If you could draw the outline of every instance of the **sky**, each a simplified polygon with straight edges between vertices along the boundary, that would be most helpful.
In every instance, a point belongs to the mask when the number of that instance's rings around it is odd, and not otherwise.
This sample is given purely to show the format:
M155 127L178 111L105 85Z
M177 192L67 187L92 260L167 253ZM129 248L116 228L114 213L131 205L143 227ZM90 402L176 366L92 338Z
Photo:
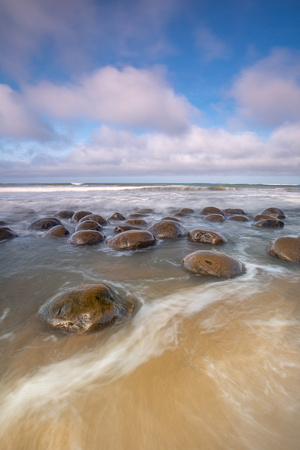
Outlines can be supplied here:
M300 0L25 0L0 0L0 182L132 182L251 183L300 184Z

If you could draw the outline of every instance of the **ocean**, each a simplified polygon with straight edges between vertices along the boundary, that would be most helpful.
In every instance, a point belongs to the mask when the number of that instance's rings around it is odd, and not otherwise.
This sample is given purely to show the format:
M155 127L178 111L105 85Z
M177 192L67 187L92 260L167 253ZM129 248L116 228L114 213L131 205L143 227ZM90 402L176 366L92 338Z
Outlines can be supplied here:
M300 265L271 256L266 251L270 241L282 236L300 237L300 185L146 185L69 184L0 184L1 219L19 236L0 242L0 342L1 352L0 375L0 448L7 450L172 450L243 450L299 450L300 444ZM45 239L40 232L27 228L38 218L51 217L61 210L88 210L107 219L117 211L126 218L144 208L153 210L143 216L145 230L163 217L176 215L182 208L190 208L194 212L177 218L187 231L199 228L217 232L229 241L221 246L191 242L185 237L174 239L158 239L155 246L133 251L113 250L103 242L94 246L73 246L67 238ZM54 296L82 284L103 282L134 297L139 306L129 320L109 326L93 333L73 334L52 329L41 320L37 313L41 306ZM186 255L200 249L220 251L241 261L247 270L244 275L227 280L197 276L184 269L181 262ZM199 212L206 206L243 209L250 220L246 222L236 222L228 219L221 223L209 222ZM286 216L283 229L256 228L254 217L270 207L281 208ZM102 228L107 240L114 235L115 221ZM72 234L76 225L70 218L61 221Z

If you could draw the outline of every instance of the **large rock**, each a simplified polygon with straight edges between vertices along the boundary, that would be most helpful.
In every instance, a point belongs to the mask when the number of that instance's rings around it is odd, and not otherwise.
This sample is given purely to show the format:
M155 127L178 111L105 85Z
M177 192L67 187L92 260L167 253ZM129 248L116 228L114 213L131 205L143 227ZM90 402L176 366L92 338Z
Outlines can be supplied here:
M102 242L105 238L105 237L101 232L94 230L81 230L83 231L78 231L73 234L72 235L69 239L68 242L69 242L74 245L80 246L85 245L95 245Z
M183 266L189 271L197 275L217 277L218 278L232 278L241 275L245 272L245 267L243 263L232 257L220 252L200 250L187 255L182 261Z
M179 223L172 220L162 220L149 227L148 229L154 236L160 239L173 239L182 237L186 236L186 231L184 227Z
M205 220L212 222L216 222L221 223L219 222L224 222L225 219L224 215L220 214L209 214L204 217Z
M263 219L256 222L253 225L257 227L264 228L283 228L284 226L284 222L280 220L278 220L274 218L275 219Z
M125 221L126 226L127 225L136 226L146 226L147 224L147 223L144 219L140 219L136 218L134 219L129 219Z
M193 214L195 211L193 209L189 208L183 208L178 212L183 214L186 215Z
M225 213L229 215L244 215L246 214L243 209L237 208L228 208L224 210Z
M247 217L247 216L239 214L235 215L233 215L229 217L229 220L240 222L246 222L251 220Z
M212 214L218 214L225 215L225 214L220 208L209 206L211 207L206 207L201 210L200 213L201 215L205 215L206 216Z
M214 245L222 244L227 242L227 239L221 235L215 232L206 230L199 229L195 229L188 232L187 237L190 240L197 243L211 244Z
M75 212L72 218L75 222L79 222L82 218L88 215L91 215L92 213L93 212L82 210Z
M270 207L263 211L262 214L264 214L272 216L278 219L284 219L286 217L284 213L281 209L274 207Z
M125 219L125 218L121 213L117 212L116 212L111 216L110 216L108 220L111 221L124 221Z
M79 222L75 229L76 233L77 231L86 230L93 230L100 231L102 230L102 226L97 222L93 220L84 220L83 222Z
M64 237L70 234L68 230L62 225L57 225L47 230L43 235L43 237L48 238L59 238Z
M12 231L9 227L1 226L0 229L0 241L6 240L8 239L12 239L18 236L17 235L13 230Z
M101 328L123 318L132 312L134 308L134 304L133 299L122 297L110 287L102 283L100 284L83 284L48 301L39 310L38 315L50 325L55 328L74 333L83 333L93 331Z
M42 218L37 220L30 224L28 228L31 229L38 231L42 231L47 230L57 225L61 225L61 222L56 218L50 217L46 217L48 218Z
M270 243L267 250L270 255L275 256L281 259L293 262L300 263L300 239L293 237L280 237Z
M98 214L88 214L81 218L79 222L81 223L87 220L92 220L99 223L102 226L108 225L108 221L104 218Z
M57 212L55 215L56 218L61 219L71 219L75 213L73 210L64 210Z
M134 230L142 230L142 228L134 226L126 225L122 226L124 225L119 225L114 228L114 232L116 233L120 233L125 231Z
M116 250L134 250L148 247L154 245L156 241L155 237L148 231L138 230L128 230L130 231L125 231L118 234L114 237L110 239L106 242L108 246Z

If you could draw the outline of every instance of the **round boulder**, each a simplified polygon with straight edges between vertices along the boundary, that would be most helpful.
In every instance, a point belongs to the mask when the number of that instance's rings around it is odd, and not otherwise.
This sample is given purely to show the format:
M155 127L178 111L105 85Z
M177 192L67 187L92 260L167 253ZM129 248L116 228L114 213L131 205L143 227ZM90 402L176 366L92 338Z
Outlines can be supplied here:
M256 221L264 220L265 219L274 220L274 217L266 214L259 214L255 216L254 219Z
M286 260L292 262L300 263L300 239L293 237L280 237L269 244L267 251L271 256L275 256L281 259Z
M194 212L194 210L190 208L183 208L178 212L185 214L186 215L195 213Z
M43 237L50 238L59 238L64 237L70 234L68 230L62 225L57 225L47 230L43 235Z
M56 218L61 219L71 219L75 213L74 211L70 210L64 210L57 212L55 215Z
M239 214L235 215L233 215L229 217L229 220L241 222L246 222L251 220L247 217L247 216Z
M87 220L92 220L98 223L102 226L108 225L108 221L101 216L97 214L89 214L81 218L79 222L81 223Z
M86 230L93 230L100 231L102 230L102 226L97 222L93 220L84 220L83 222L79 222L75 229L76 233L77 231Z
M203 230L199 229L195 229L188 232L187 237L187 238L193 242L200 243L216 245L222 244L227 242L227 239L221 235L212 231Z
M145 214L150 214L154 212L153 209L147 208L143 208L145 209L141 209L137 211L138 213Z
M110 216L108 220L111 221L124 221L125 219L125 218L121 213L117 212L116 212L111 216Z
M224 215L220 214L210 214L206 216L205 217L204 219L211 222L224 222L225 218Z
M280 209L276 207L270 207L263 211L262 214L264 214L272 216L278 219L284 219L286 217L283 211Z
M117 226L114 228L114 232L116 233L120 233L125 231L134 230L142 230L141 228L133 226L127 225L128 226L123 225L125 226L119 225L121 226Z
M278 220L274 218L275 219L263 219L253 224L254 226L262 228L283 228L284 226L284 222L280 220Z
M177 222L180 222L180 220L174 217L170 217L168 216L163 218L162 217L161 221L170 220Z
M246 213L245 214L244 210L237 208L228 208L224 210L225 213L229 215L245 215Z
M51 299L40 308L38 315L50 325L55 328L74 333L83 333L97 330L129 315L134 310L134 303L132 299L123 297L109 287L105 284L100 283L98 284L83 284L72 290L59 295Z
M101 232L94 230L81 230L83 231L78 231L73 234L72 235L69 239L68 242L69 242L74 245L80 246L85 245L95 245L102 242L105 238L103 234Z
M136 226L134 225L141 226L146 226L147 224L147 222L143 219L139 219L135 218L137 219L130 219L126 220L125 224L128 225L129 225Z
M189 271L197 275L217 277L218 278L233 278L242 274L245 273L245 267L243 263L232 257L220 252L200 250L187 255L182 261L183 266Z
M216 214L225 215L223 211L220 209L216 207L204 207L200 212L201 215L205 215L206 216L212 214Z
M74 213L73 218L72 216L73 221L78 222L84 217L88 215L91 215L92 213L93 212L82 210L80 211L78 211Z
M156 241L155 237L148 231L138 230L128 230L130 231L125 231L118 234L114 237L110 239L106 242L108 246L116 250L134 250L148 247L154 245Z
M184 227L179 223L172 220L162 220L158 222L149 227L148 230L150 232L156 237L160 239L174 239L186 236L186 231Z
M17 235L13 230L12 231L9 227L1 226L0 229L0 241L6 240L8 239L12 239L18 236Z
M33 222L29 227L29 229L32 229L38 231L42 231L47 230L57 225L61 225L61 222L56 218L51 217L49 218L45 218L39 219Z

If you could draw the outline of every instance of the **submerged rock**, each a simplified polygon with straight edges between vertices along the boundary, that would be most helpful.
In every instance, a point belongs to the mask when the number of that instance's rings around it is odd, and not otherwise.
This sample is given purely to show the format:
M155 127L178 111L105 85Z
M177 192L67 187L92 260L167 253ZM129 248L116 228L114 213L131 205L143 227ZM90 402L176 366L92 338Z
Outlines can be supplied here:
M156 237L160 239L174 239L182 237L186 235L186 231L184 227L179 223L175 221L171 220L162 220L158 222L149 227L148 230L150 232Z
M194 210L190 208L182 208L179 212L179 213L183 213L185 215L193 214L194 212Z
M246 214L243 209L237 208L228 208L224 210L225 213L229 215L246 215Z
M56 218L61 219L70 219L74 216L75 212L72 210L64 210L57 212L55 215Z
M125 224L128 225L129 225L136 226L134 225L141 226L146 226L147 224L147 222L143 219L139 219L135 218L137 219L130 219L126 220Z
M6 240L8 239L12 239L18 236L17 235L13 230L12 231L9 227L1 226L0 229L0 241Z
M217 277L218 278L233 278L242 274L245 273L245 267L243 263L232 257L220 252L200 250L187 255L182 261L183 266L189 271L197 275Z
M251 220L247 217L247 216L239 214L235 215L233 215L228 218L229 220L241 222L246 222Z
M136 230L143 230L139 227L138 227L127 225L119 225L114 228L114 232L116 233L120 233L125 231Z
M155 237L148 231L140 230L128 230L130 231L125 231L118 234L114 237L110 239L106 242L108 246L116 250L134 250L148 247L154 245L156 241Z
M121 213L117 212L116 212L111 216L110 216L108 220L111 221L124 221L125 219L125 218Z
M81 223L88 220L92 220L98 223L102 226L104 226L108 225L108 221L104 218L98 214L89 214L81 218L79 222Z
M253 224L254 226L264 228L283 228L284 226L284 222L276 219L275 218L273 219L263 219Z
M74 213L73 218L72 216L73 221L78 222L84 217L88 215L91 215L92 213L93 212L82 210L80 211L78 211Z
M56 218L50 217L46 217L48 218L42 218L37 220L30 224L28 228L31 229L38 231L40 231L47 230L57 225L61 225L61 222Z
M220 214L208 214L210 215L206 215L204 219L211 222L224 222L225 218L224 215Z
M195 229L188 232L187 237L190 240L197 243L201 243L208 244L217 245L222 244L227 242L227 239L221 235L215 232L199 229Z
M276 239L269 244L267 251L271 256L275 256L281 259L286 260L292 262L300 263L300 239L293 237L281 237Z
M70 291L64 293L52 299L44 304L39 310L38 315L50 325L55 328L74 333L83 333L97 330L129 315L134 310L134 304L133 299L122 297L106 284L100 283L98 284L83 284Z
M70 234L68 230L62 225L57 225L47 230L43 235L43 237L48 238L59 238L64 237Z
M83 231L78 231L73 234L68 240L71 244L79 246L84 245L95 245L102 242L105 238L105 237L101 232L94 230L81 230Z
M278 219L284 219L286 217L283 211L280 209L276 207L270 207L263 211L262 214L264 214L272 216Z
M204 207L200 212L201 215L205 215L206 216L212 214L219 214L224 216L225 215L223 211L219 208L215 207Z
M97 222L93 220L84 220L83 222L79 222L75 229L76 233L77 231L86 230L93 230L100 231L102 230L102 226Z

